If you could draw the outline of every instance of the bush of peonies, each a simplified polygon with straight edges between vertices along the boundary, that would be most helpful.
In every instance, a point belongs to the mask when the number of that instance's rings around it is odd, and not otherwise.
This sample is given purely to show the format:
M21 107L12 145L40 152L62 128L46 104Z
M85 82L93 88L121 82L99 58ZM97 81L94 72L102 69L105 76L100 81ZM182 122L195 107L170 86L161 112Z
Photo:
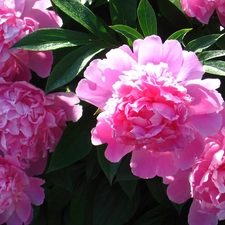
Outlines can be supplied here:
M13 225L35 225L39 224L70 225L129 225L157 224L222 225L225 219L225 116L224 99L225 51L223 26L225 26L225 0L219 0L124 0L96 1L44 0L0 0L0 184L0 224ZM26 44L26 40L36 40L31 44Z

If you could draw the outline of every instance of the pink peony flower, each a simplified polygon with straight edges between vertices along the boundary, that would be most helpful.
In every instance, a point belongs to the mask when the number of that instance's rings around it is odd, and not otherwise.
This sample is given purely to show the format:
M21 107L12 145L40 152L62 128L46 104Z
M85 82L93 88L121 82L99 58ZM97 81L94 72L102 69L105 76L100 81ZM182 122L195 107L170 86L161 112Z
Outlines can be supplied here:
M20 168L20 164L17 159L10 156L5 156L5 158L0 157L0 224L7 223L7 225L22 225L23 222L26 225L30 223L32 219L33 215L33 210L31 204L37 205L37 206L42 204L44 199L44 190L40 187L44 182L44 180L37 178L32 177L28 177L26 173Z
M105 153L106 158L112 162L118 162L126 153L133 152L130 165L133 173L137 176L144 178L151 178L157 175L162 177L174 174L180 169L184 170L193 166L195 158L201 155L204 148L204 137L216 133L221 125L221 116L217 112L222 109L223 98L215 89L219 87L220 81L216 79L209 79L201 80L204 70L197 57L193 52L182 51L180 43L174 40L167 41L163 44L159 36L150 36L142 40L135 40L132 52L126 44L108 52L103 60L97 59L92 62L84 73L86 78L80 81L76 90L78 97L100 108L102 112L97 116L97 125L92 131L92 144L97 145L108 143Z
M56 28L61 26L62 22L60 18L56 15L54 11L46 10L51 4L50 0L0 0L0 31L1 35L0 46L0 73L3 78L8 81L22 80L29 81L31 78L30 69L36 72L39 76L43 78L48 76L50 72L53 59L52 53L51 51L39 52L30 51L14 50L8 50L14 43L22 38L28 34L40 28Z
M21 163L23 169L29 168L31 162L35 163L35 166L32 166L32 170L31 174L40 174L45 168L46 158L48 151L53 151L62 134L63 131L66 126L66 121L73 120L71 121L76 121L81 117L82 111L82 106L76 105L79 101L73 92L67 93L58 93L45 95L43 91L26 82L6 82L2 79L0 82L0 148L3 154L17 157Z
M193 197L193 202L190 208L188 219L190 225L217 225L219 220L225 220L225 184L224 182L225 176L225 110L224 109L221 113L223 114L223 126L221 130L216 134L205 139L205 149L203 154L199 160L198 159L192 169L185 171L179 171L171 180L171 177L164 179L164 183L169 184L167 191L168 197L173 201L177 203L185 202L188 198Z
M181 0L182 9L184 10L189 17L195 17L201 22L205 24L208 24L210 18L215 10L216 10L217 14L222 25L225 26L225 1L223 0Z

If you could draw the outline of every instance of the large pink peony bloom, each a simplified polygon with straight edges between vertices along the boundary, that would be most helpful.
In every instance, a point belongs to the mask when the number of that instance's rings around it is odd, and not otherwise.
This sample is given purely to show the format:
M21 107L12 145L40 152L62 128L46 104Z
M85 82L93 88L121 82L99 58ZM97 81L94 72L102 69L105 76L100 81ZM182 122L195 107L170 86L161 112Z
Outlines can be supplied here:
M215 10L216 10L217 14L222 25L225 26L225 1L223 0L181 0L182 9L184 10L189 17L195 17L201 22L205 24L208 24L210 18Z
M48 150L53 151L62 134L63 131L66 126L66 121L73 120L71 121L76 121L81 117L82 111L82 106L76 105L79 101L73 92L67 93L58 93L45 95L43 91L26 82L6 82L2 80L0 82L0 149L4 154L13 156L18 158L21 163L23 168L29 168L32 161L32 170L35 170L30 174L40 174L45 167L45 161Z
M224 184L225 175L225 110L222 111L223 117L223 126L221 130L216 134L212 136L205 139L205 149L203 154L199 160L198 159L192 169L185 171L179 171L173 178L169 177L164 179L164 183L169 184L167 191L169 198L176 203L180 203L185 202L188 198L193 197L193 202L190 208L188 219L190 225L217 225L219 220L225 220L225 182Z
M220 83L218 79L209 79L201 80L204 71L202 66L193 52L182 51L180 43L174 40L167 41L163 44L159 36L150 36L142 40L135 40L132 52L128 46L124 45L107 53L106 59L93 61L84 73L86 78L80 81L76 90L78 97L100 108L102 112L97 116L97 125L92 131L92 144L97 145L108 143L105 155L107 159L113 162L118 162L126 153L133 152L130 165L133 173L141 178L151 178L157 175L162 177L174 174L180 169L188 169L194 164L195 156L200 156L204 148L203 137L213 134L220 128L222 120L217 111L221 110L223 100L221 96L215 89L219 87Z
M20 164L17 159L10 156L5 156L5 158L0 157L0 224L7 223L7 225L20 225L24 224L26 225L30 223L32 219L33 215L33 210L31 204L38 205L42 205L44 198L44 190L40 187L44 182L44 180L37 178L32 177L28 177L26 173L20 168Z
M50 72L53 59L52 52L50 51L43 52L39 52L16 50L8 50L14 43L28 34L40 28L56 28L61 26L62 22L60 18L56 15L54 11L46 10L51 4L50 0L0 0L0 31L1 35L0 42L0 73L3 78L8 81L17 80L24 80L29 81L31 78L30 69L36 72L39 76L44 78L48 76Z

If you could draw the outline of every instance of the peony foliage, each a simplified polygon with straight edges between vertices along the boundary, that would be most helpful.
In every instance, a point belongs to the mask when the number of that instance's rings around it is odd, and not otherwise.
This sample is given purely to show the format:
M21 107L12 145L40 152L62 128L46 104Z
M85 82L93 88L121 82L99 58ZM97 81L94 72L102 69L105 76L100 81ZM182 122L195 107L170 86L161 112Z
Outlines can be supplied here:
M0 29L1 33L0 54L0 224L5 225L169 225L223 225L225 220L225 79L225 37L224 33L225 15L225 0L219 0L72 0L0 0Z

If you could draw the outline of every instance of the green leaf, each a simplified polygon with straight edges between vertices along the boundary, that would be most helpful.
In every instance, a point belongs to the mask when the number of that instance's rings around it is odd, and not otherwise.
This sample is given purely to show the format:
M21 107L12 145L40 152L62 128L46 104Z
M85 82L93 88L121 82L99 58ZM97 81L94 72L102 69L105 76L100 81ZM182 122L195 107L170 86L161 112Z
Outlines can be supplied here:
M47 29L41 29L34 31L15 43L11 48L15 48L20 49L36 51L42 51L53 50L61 48L77 46L86 44L92 42L96 40L94 36L90 34L75 31L63 29L58 29L51 28Z
M215 42L225 34L211 34L213 35L208 35L201 37L200 37L189 42L186 46L187 49L191 51L193 51L197 53L198 52L203 52L201 51L209 47L215 43L217 43Z
M211 74L225 76L225 61L217 60L212 60L204 62L204 65L203 65L206 72Z
M46 179L54 184L58 185L59 187L64 188L69 191L71 192L73 191L73 187L71 179L68 172L67 173L67 169L61 169L63 170L58 170L51 173L49 173L45 175L45 179Z
M113 25L114 24L120 24L127 25L133 27L135 27L136 26L137 0L131 0L133 1L127 0L111 0L110 2L109 0L110 12L110 13Z
M146 185L147 183L148 188L152 195L155 199L155 200L161 204L170 204L170 202L167 196L166 190L166 186L162 183L162 179L158 177L154 177L156 178L146 180Z
M168 214L168 206L162 205L160 205L150 210L143 215L141 215L136 222L132 224L134 225L161 225L164 221L166 217Z
M190 27L191 25L188 20L186 16L181 12L179 8L177 8L176 4L174 4L167 0L157 0L158 5L159 9L159 10L163 16L175 26L181 29L184 27Z
M55 66L50 75L48 78L45 90L46 94L68 83L74 79L84 68L93 57L97 54L107 48L101 45L91 44L89 44L78 48L67 55Z
M109 183L112 184L113 179L115 175L118 170L120 163L121 162L116 163L112 163L105 158L105 154L104 156L106 146L104 145L100 145L102 146L97 146L97 154L99 163L108 180L109 180Z
M90 105L89 107L85 108L84 109L83 115L79 121L75 123L69 123L56 147L55 151L53 153L47 173L64 168L70 165L86 156L91 150L92 149L91 138L90 130L95 126L96 120L94 116L93 117L94 110L93 110Z
M152 7L147 0L141 0L140 4L139 4L137 12L138 12L138 20L141 28L143 32L144 36L148 36L153 34L157 34L157 22L155 13Z
M176 6L176 7L182 11L182 9L181 5L180 0L168 0Z
M105 41L108 42L115 44L116 42L108 33L107 29L94 14L91 10L89 10L86 6L75 0L62 0L64 1L58 0L53 0L53 3L69 16L79 23L87 29L96 36Z
M139 32L132 28L128 26L124 25L113 25L115 26L110 26L110 28L111 28L117 32L122 34L123 35L127 38L133 41L137 39L143 39L143 37Z
M132 202L136 189L138 180L137 182L137 180L128 180L126 181L120 181L119 183L121 187L126 194L129 198L131 202Z
M93 225L124 225L125 222L129 220L133 213L133 209L132 207L134 203L132 204L129 199L121 189L119 185L117 184L110 186L107 180L103 179L100 183L95 193L96 193L95 196L93 210L94 208L93 217Z
M167 38L169 39L167 40L176 40L180 42L181 43L182 43L185 36L188 32L192 30L192 28L184 28L186 29L182 29L175 32Z
M209 60L212 59L219 57L225 56L225 50L214 50L210 51L205 51L199 54L198 56L199 60L203 62L204 65L204 62Z

